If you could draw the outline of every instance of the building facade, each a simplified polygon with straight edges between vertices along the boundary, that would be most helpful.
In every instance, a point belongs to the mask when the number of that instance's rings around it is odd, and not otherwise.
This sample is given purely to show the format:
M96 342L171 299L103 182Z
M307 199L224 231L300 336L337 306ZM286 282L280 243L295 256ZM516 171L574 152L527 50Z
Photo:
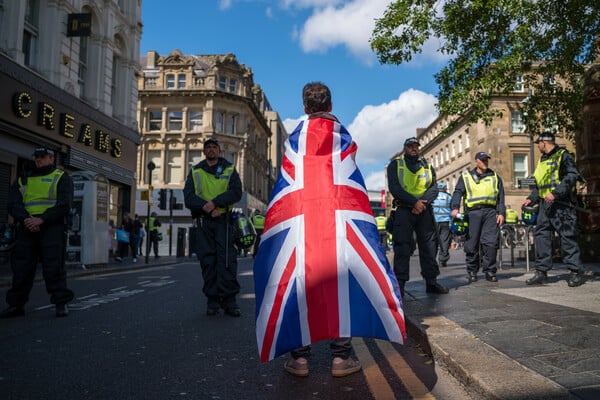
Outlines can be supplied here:
M34 0L14 1L0 0L0 85L3 89L0 97L0 223L12 222L7 213L6 201L9 185L32 167L34 147L44 145L56 150L58 164L74 176L77 190L80 186L77 180L102 182L103 195L95 199L95 211L94 226L108 226L108 220L118 221L123 211L133 210L135 195L135 160L139 135L136 122L137 84L135 76L139 68L139 46L141 34L141 1L74 0L70 1ZM86 208L80 204L75 212L84 213ZM108 250L105 246L102 252L108 254ZM81 226L82 231L89 227Z
M236 208L249 215L254 209L265 210L275 180L276 166L280 164L282 154L279 146L286 133L278 114L273 110L260 86L254 83L252 69L238 62L234 54L212 55L184 55L178 50L174 50L164 57L153 50L141 57L142 71L138 80L139 101L138 114L142 136L137 159L138 215L146 215L148 211L157 213L159 218L170 222L168 233L180 228L188 228L192 223L189 211L183 207L183 188L190 169L203 159L203 142L212 137L219 139L223 157L234 164L241 177L244 193ZM173 198L174 208L160 209L158 199L159 189L166 189ZM150 189L150 205L142 198L145 191ZM151 162L156 166L151 172L147 166Z

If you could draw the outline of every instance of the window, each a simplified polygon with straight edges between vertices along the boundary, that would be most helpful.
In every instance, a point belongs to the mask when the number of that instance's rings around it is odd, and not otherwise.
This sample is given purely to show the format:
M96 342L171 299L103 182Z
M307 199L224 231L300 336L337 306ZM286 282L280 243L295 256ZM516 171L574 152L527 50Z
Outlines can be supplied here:
M186 176L193 167L199 163L202 159L202 151L200 150L189 150L188 155L188 167L186 172Z
M468 130L469 129L465 130L465 149L469 149L470 147L470 143L469 132Z
M182 182L182 166L183 162L180 150L169 150L168 155L167 183L172 184L178 184Z
M462 145L462 135L459 135L458 138L458 150L459 154L461 154L463 150Z
M168 114L168 131L181 131L182 129L182 112L180 111L170 111Z
M220 77L219 80L219 89L224 90L226 90L227 85L227 81L226 77Z
M178 79L177 88L180 89L185 89L186 87L186 77L184 74L180 74L178 75Z
M232 134L236 134L236 123L237 119L236 116L231 116L227 118L227 128L226 132Z
M220 112L216 112L218 113L215 113L215 131L219 133L224 133L224 117L225 119L224 113Z
M113 105L113 116L116 112L117 96L117 84L118 78L119 58L117 55L113 55L112 69L111 92L111 100L110 104Z
M455 158L456 154L456 151L455 142L456 141L452 140L451 145L451 157L454 158Z
M29 67L33 67L35 63L36 46L37 42L39 25L38 27L38 0L27 0L25 12L24 29L23 36L22 51L24 55L24 64Z
M78 79L78 83L80 88L80 96L85 99L86 95L86 89L85 85L87 73L88 57L88 37L83 36L79 38L80 42L79 49Z
M237 83L235 79L230 79L229 84L229 91L232 93L236 93L237 87Z
M526 178L529 174L527 169L528 167L528 159L527 161L528 156L525 154L513 154L513 167L514 183L515 187L518 187L518 183L519 179Z
M202 129L203 123L203 112L201 111L190 111L188 114L188 131L198 131Z
M149 111L148 114L148 130L151 131L160 131L162 127L162 112L160 111Z
M511 112L511 129L513 133L523 133L525 130L525 126L522 117L522 113L519 111L515 111Z
M445 161L448 162L450 161L449 152L449 147L450 146L446 145L445 150Z
M161 168L162 164L161 159L161 150L147 150L147 157L148 164L151 160L155 164L155 168L152 172L152 180L151 178L152 184L162 182L161 175ZM146 174L148 170L145 167ZM146 182L148 180L146 175Z
M172 74L167 74L166 77L166 85L167 89L174 89L175 87L175 76Z
M557 118L552 114L546 114L544 118L544 131L549 131L556 134L559 130L559 127L557 122Z
M521 75L517 75L515 79L515 91L518 92L524 92L524 85L523 76Z

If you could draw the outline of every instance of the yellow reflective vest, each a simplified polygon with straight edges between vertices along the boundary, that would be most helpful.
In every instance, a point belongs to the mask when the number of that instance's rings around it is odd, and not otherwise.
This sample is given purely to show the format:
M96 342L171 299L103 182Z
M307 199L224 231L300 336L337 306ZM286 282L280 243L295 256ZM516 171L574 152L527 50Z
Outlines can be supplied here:
M23 199L24 207L30 215L41 215L48 209L56 205L58 188L58 182L64 173L61 169L56 169L49 174L42 176L27 177L26 184L19 178L19 186Z
M376 216L375 219L378 232L379 231L384 231L386 230L386 226L387 218L384 216Z
M472 171L464 171L462 175L466 190L465 203L465 207L470 208L479 205L496 205L499 192L499 187L498 178L495 172L491 175L486 176L476 181L471 172Z
M506 218L505 222L508 223L517 223L518 218L518 214L515 210L507 208L506 211Z
M256 230L263 230L264 228L265 220L265 216L264 216L260 214L257 214L252 217L252 222Z
M564 148L560 148L546 160L540 160L533 174L537 184L539 197L544 198L549 193L553 191L560 183L559 172L563 154L566 150Z
M208 201L213 199L227 190L230 178L234 170L233 164L232 166L226 167L219 175L214 175L201 168L196 168L192 170L192 174L194 185L196 195ZM227 207L229 208L218 207L219 213L224 213L231 210L232 206Z
M414 173L406 167L404 159L402 158L397 160L397 170L399 183L400 183L406 192L418 198L422 196L432 184L432 175L431 167L427 164L422 166Z

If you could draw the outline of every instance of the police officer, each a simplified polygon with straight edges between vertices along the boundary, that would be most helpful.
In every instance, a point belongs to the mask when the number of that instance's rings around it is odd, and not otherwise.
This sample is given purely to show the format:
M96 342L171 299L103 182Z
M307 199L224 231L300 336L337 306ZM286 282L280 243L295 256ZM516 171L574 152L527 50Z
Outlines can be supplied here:
M409 280L409 266L413 236L413 231L416 235L419 251L419 257L422 275L426 282L426 293L448 294L448 289L436 281L440 271L435 259L437 242L434 221L431 204L438 195L438 191L434 169L424 159L419 157L419 141L414 137L406 140L404 144L404 153L402 157L391 162L387 167L388 187L394 198L395 213L393 230L394 250L394 271L398 280L402 296L404 296L404 290L405 282Z
M159 232L158 228L163 224L158 220L156 212L151 212L148 224L149 226L149 246L151 246L151 250L153 250L155 259L160 258L159 253Z
M380 243L384 246L386 245L386 240L387 234L386 230L387 218L382 214L384 213L380 213L379 215L375 217L376 224L380 239Z
M458 215L461 201L464 196L464 201L466 216L469 222L469 228L464 246L469 283L477 281L477 273L480 267L485 274L486 281L497 282L497 270L496 259L499 239L499 227L503 224L505 216L505 197L502 179L492 170L488 166L490 155L484 152L478 152L475 156L475 168L461 174L452 197L452 219Z
M577 287L583 283L583 270L581 264L578 240L577 215L575 210L576 200L575 187L577 180L581 178L573 156L564 148L556 145L554 135L550 132L544 132L537 138L536 142L542 155L534 172L536 186L524 202L525 206L539 202L540 206L536 224L534 228L534 235L536 256L534 276L526 281L526 285L543 284L547 282L547 273L552 267L552 236L555 230L560 236L560 245L563 262L571 272L568 281L568 287Z
M0 313L0 317L7 318L24 315L24 306L27 302L33 285L37 264L41 262L47 291L50 295L50 301L55 305L56 317L64 317L68 315L67 303L73 299L74 295L67 287L64 261L66 228L66 220L71 208L73 193L73 185L70 176L62 170L54 166L55 155L54 150L44 147L37 147L34 152L35 168L26 176L18 179L11 187L8 202L8 211L19 225L16 244L11 257L11 266L13 275L12 284L5 297L9 307Z
M192 217L197 219L197 252L202 270L204 282L203 291L207 299L207 315L212 316L219 314L219 308L223 308L226 314L236 317L242 316L235 297L239 293L240 287L237 278L237 266L236 251L233 238L233 230L229 225L232 205L241 199L242 189L240 177L232 164L225 159L219 156L220 150L219 142L214 138L210 138L204 142L203 154L206 158L193 167L187 177L184 189L185 206L191 211Z
M436 223L436 227L438 235L439 247L439 262L442 267L446 267L450 257L449 250L451 239L450 225L451 217L451 197L447 192L447 184L442 182L443 183L438 183L438 187L439 193L432 205L433 205L434 218Z
M256 209L252 217L252 223L256 232L256 238L253 247L253 259L256 255L257 254L260 242L261 235L264 229L265 220L265 216L257 209Z
M518 214L510 205L506 205L506 218L505 223L510 224L516 224L518 221Z

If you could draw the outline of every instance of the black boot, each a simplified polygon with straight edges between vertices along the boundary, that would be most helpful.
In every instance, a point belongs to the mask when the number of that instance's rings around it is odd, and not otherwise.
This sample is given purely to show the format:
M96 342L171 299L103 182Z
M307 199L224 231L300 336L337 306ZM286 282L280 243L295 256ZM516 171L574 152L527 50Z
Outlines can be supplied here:
M583 284L583 278L582 280L583 273L581 270L577 271L572 270L568 282L567 282L569 287L577 287Z
M526 284L529 285L536 285L543 284L547 283L547 275L546 271L536 270L534 276L531 278L526 280Z
M445 294L449 293L449 292L448 288L447 288L436 281L432 281L434 282L428 282L426 285L426 293Z

